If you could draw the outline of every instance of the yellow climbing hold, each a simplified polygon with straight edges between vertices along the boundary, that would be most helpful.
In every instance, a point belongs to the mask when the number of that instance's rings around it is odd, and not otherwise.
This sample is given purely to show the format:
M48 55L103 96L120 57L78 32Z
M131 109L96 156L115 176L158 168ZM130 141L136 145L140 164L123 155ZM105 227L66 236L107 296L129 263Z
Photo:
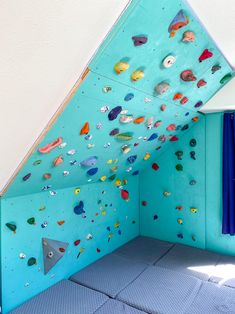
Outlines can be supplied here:
M131 76L132 81L136 81L141 80L144 76L145 75L143 71L141 70L137 70L133 72Z
M116 64L114 67L114 69L118 75L127 70L128 70L130 65L126 62L122 61L121 61L117 63Z
M107 176L102 176L100 179L100 181L104 182L107 178Z
M118 167L117 166L113 166L111 169L112 172L116 172L118 169Z
M180 219L177 219L178 224L182 225L183 224L183 220L179 218Z
M120 226L120 222L116 222L114 225L115 228L119 228Z
M143 159L146 160L148 160L150 157L151 156L150 153L147 152L144 157Z
M120 187L122 183L120 179L116 179L118 180L115 180L115 186L119 187L119 185Z
M76 188L74 191L74 194L77 195L80 193L81 189L80 188Z
M197 213L198 209L197 211L197 208L191 207L190 210L191 213Z

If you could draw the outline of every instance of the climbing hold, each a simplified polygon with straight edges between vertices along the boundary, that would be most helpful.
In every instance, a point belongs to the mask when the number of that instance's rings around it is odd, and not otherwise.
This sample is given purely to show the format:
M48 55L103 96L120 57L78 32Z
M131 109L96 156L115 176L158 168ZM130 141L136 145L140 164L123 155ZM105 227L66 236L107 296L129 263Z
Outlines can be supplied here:
M180 77L183 81L188 82L197 80L197 79L194 75L192 71L193 70L185 70L181 72Z
M197 208L191 207L190 210L191 213L197 213L198 209L197 211Z
M40 165L42 162L42 160L37 160L32 164L35 166Z
M193 179L194 180L190 180L189 184L193 186L194 185L196 185L197 181Z
M117 128L113 129L112 131L110 131L109 135L112 136L114 136L119 133L119 129Z
M87 175L91 176L95 175L98 171L98 168L92 168L87 171Z
M72 149L68 151L67 154L69 156L71 156L75 154L76 152L76 150L74 149Z
M48 222L46 221L44 221L41 225L42 228L46 228L48 226Z
M114 67L114 69L118 75L124 72L129 69L129 65L130 66L128 62L122 61L121 61L117 63L116 64Z
M137 157L137 155L131 155L133 156L129 156L127 159L127 161L131 164L132 164L136 161Z
M103 90L104 93L108 93L108 92L112 91L112 87L110 86L104 86L102 90Z
M46 180L50 179L52 176L50 173L45 173L44 175L43 173L43 178Z
M143 122L144 122L145 118L144 116L141 116L133 120L134 125L135 124L139 124Z
M158 219L158 215L156 213L153 217L153 220L157 220Z
M108 107L110 106L105 105L107 106L104 106L100 108L100 112L104 113L108 112L110 108Z
M114 182L115 186L120 187L122 183L120 179L116 179L118 180L114 180L116 181Z
M139 170L137 170L133 172L132 175L133 176L135 176L139 174Z
M188 97L184 96L181 100L180 103L183 105L187 103L188 101Z
M211 72L212 70L212 74L213 74L220 70L221 68L222 67L218 64L217 64L213 66L212 65Z
M17 228L16 224L12 223L6 223L6 227L15 233L16 233L16 230Z
M157 163L153 163L152 165L152 169L156 171L159 169L159 165Z
M132 38L134 45L135 46L139 46L143 45L147 43L148 39L146 36L140 35L142 36L133 36Z
M143 76L145 75L143 70L137 70L133 72L131 76L132 81L135 81L133 82L138 81L140 80L145 77Z
M225 75L220 81L221 84L225 84L226 83L232 78L232 74L230 73L229 73Z
M172 55L170 55L166 56L163 60L162 63L165 68L169 68L173 66L172 65L176 62L176 57Z
M200 56L198 60L200 61L198 62L201 62L207 59L212 57L213 55L214 54L207 49L205 49Z
M203 102L202 101L198 101L194 106L196 108L200 108L203 104Z
M171 125L167 126L166 130L171 131L177 130L176 129L176 125L174 124L169 124Z
M169 197L171 194L172 193L168 191L164 191L163 194L165 197Z
M133 115L121 115L120 119L119 120L120 123L126 124L132 122L134 118L133 119Z
M182 225L183 224L183 220L180 218L178 218L177 221L178 224Z
M63 161L63 156L61 155L57 157L56 157L53 162L54 167L56 167L63 163L64 159Z
M168 92L170 88L170 87L169 83L165 82L163 82L159 83L157 86L156 84L155 90L157 94L162 95Z
M146 201L142 201L142 206L147 206L147 202Z
M158 138L158 134L157 133L153 133L147 140L148 141L152 141Z
M102 122L101 124L100 122L96 124L96 129L98 130L102 128L103 127Z
M194 42L195 40L195 36L194 32L190 31L185 31L183 34L182 41L187 43Z
M177 156L178 160L182 160L183 155L183 151L176 151L175 154Z
M195 147L197 144L197 143L196 139L191 139L189 144L190 144L191 147Z
M178 211L182 211L183 210L183 206L176 206L176 208Z
M189 125L188 124L184 125L181 129L183 131L187 130L189 127Z
M179 140L179 138L175 136L171 136L173 137L170 137L170 141L174 141L172 142L177 141Z
M170 37L174 37L176 32L177 31L188 24L189 22L188 16L187 18L183 10L180 10L176 15L172 21L171 22L169 26L168 31L170 33Z
M80 163L81 166L87 167L91 167L95 165L96 165L97 161L98 161L98 157L94 156L92 156L86 159L81 162Z
M86 237L86 240L90 240L93 239L93 235L89 233Z
M129 199L129 192L126 190L121 190L121 195L122 199L128 201Z
M118 106L114 108L109 112L108 117L108 119L111 121L115 120L120 113L121 113L122 109L122 107L120 106Z
M159 120L154 123L154 127L158 128L156 127L158 127L163 123L161 122L163 121Z
M190 157L194 160L196 160L196 152L195 151L191 151L190 153Z
M196 241L196 237L197 236L193 235L191 237L193 241Z
M82 201L80 201L78 205L74 207L74 212L76 215L80 215L84 213L85 213L84 208L84 202Z
M26 254L24 253L20 253L19 256L20 259L25 259L26 258Z
M78 246L80 244L81 240L78 240L74 241L74 246Z
M208 83L203 79L202 79L198 81L197 86L199 88L204 86Z
M29 173L22 178L23 181L27 181L31 176L31 173Z
M154 120L154 118L155 117L151 116L147 119L146 124L146 125L148 129L152 129Z
M128 93L124 98L124 100L128 102L129 101L133 99L134 98L134 94L132 93Z
M75 188L74 193L76 195L78 195L80 193L81 189L79 188Z
M130 152L131 149L130 146L126 145L123 145L121 148L121 149L124 154L128 154L126 153Z
M198 122L199 121L199 117L193 117L192 120L194 122Z
M37 262L36 258L32 257L30 259L29 257L27 264L28 266L32 266L37 264Z
M89 133L90 129L89 122L86 122L83 127L82 127L80 131L80 135L85 135Z
M100 178L101 183L102 182L106 181L107 177L108 176L103 176L101 177Z
M115 135L115 139L117 139L119 141L129 141L133 139L133 132L125 132L127 133L122 133Z
M60 137L58 138L54 141L50 143L45 146L38 149L39 152L43 154L50 153L51 151L52 150L58 146L62 144L63 139L64 138Z
M148 151L143 158L145 161L149 159L151 155L150 154Z
M178 233L177 236L179 239L183 239L183 234L182 233Z
M28 219L27 222L27 223L31 225L35 225L36 224L35 219L36 218L32 217Z
M58 262L64 255L68 246L68 243L50 239L46 238L42 238L43 255L44 267L44 274L47 274Z
M62 174L64 175L62 176L67 176L71 173L70 172L65 170L65 172L64 170Z
M183 166L181 164L177 164L176 167L175 167L177 171L183 171Z
M63 220L59 220L61 221L57 221L57 223L60 227L61 226L66 222Z
M80 255L84 253L85 252L85 248L81 247L79 250L79 252L77 256L77 260L80 256Z
M177 93L173 96L173 100L180 100L183 96L183 94L181 93Z
M109 181L113 181L116 177L116 174L111 175L108 179Z

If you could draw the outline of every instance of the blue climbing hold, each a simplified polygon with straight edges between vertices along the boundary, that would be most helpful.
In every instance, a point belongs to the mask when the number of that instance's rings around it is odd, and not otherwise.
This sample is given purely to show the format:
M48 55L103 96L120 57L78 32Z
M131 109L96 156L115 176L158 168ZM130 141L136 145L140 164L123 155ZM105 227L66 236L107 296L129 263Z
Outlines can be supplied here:
M82 201L80 201L78 205L74 207L74 212L76 215L80 215L84 213L85 213L84 208L84 202Z
M127 161L131 164L132 164L136 161L137 157L137 155L131 155L133 156L129 156L127 159Z
M134 94L132 93L128 93L124 98L125 101L129 101L133 99L134 98Z
M157 139L158 135L157 133L153 133L148 139L147 141L152 141L156 139Z
M98 171L98 168L92 168L87 171L87 175L91 176L95 175Z

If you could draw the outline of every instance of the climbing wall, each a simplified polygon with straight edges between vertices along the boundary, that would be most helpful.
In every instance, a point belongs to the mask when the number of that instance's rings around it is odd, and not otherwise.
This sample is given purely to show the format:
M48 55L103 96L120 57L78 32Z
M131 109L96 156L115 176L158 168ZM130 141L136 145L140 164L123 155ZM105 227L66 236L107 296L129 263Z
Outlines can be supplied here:
M60 190L53 197L47 193L41 193L6 199L2 201L1 233L2 261L2 294L4 314L38 293L62 279L68 277L77 271L135 237L139 234L138 188L138 180L131 178L126 182L122 182L129 191L129 198L125 201L121 196L120 191L114 184L106 183L99 183ZM53 243L43 255L43 238L60 241L59 245ZM61 258L56 264L57 258L54 247L59 254ZM7 227L5 223L11 223L12 229ZM47 274L48 266L53 266ZM67 247L63 242L69 245Z
M183 1L134 0L112 30L89 65L81 85L73 93L63 111L45 131L43 137L35 144L35 148L8 187L2 192L1 207L1 236L3 312L17 305L126 242L138 234L139 194L138 181L141 172L141 230L143 234L202 247L205 247L205 200L203 196L205 177L195 170L204 167L204 139L201 131L204 127L204 117L197 112L232 76L232 70L214 43ZM188 144L191 137L196 138L197 146L193 147ZM183 151L182 161L177 159L175 151ZM196 160L190 156L190 152L196 150Z
M148 0L146 1L133 1L107 38L89 65L89 73L83 83L75 93L62 113L43 139L38 145L5 194L6 197L28 194L48 190L52 193L57 189L92 182L103 181L125 172L135 176L144 167L144 163L156 149L160 149L165 142L178 140L179 135L198 120L197 110L221 88L232 76L230 67L206 32L183 1L162 1ZM93 161L89 166L86 160L93 157Z
M205 144L205 117L201 116L200 122L192 128L187 133L181 141L169 145L168 148L155 162L158 166L157 168L150 165L145 171L141 173L140 182L140 234L168 241L177 242L202 248L205 248L206 231L205 227L206 207L206 180L205 167L206 163Z

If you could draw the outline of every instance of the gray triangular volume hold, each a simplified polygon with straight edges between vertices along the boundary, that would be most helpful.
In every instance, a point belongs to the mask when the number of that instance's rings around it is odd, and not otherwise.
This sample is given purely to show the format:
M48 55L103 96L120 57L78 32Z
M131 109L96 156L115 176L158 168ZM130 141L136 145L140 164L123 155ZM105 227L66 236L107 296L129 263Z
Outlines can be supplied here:
M68 246L68 243L50 239L44 238L42 238L43 255L44 265L44 274L47 274L57 263L64 255Z

